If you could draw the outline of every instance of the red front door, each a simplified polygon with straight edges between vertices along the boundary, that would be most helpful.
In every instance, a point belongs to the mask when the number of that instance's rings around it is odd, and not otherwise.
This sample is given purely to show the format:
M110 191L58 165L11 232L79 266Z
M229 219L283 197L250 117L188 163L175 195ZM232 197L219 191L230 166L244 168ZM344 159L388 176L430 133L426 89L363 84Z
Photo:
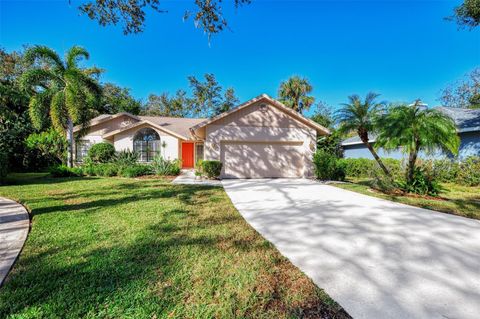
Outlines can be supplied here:
M182 143L182 168L193 168L194 166L194 143L193 143L186 142Z

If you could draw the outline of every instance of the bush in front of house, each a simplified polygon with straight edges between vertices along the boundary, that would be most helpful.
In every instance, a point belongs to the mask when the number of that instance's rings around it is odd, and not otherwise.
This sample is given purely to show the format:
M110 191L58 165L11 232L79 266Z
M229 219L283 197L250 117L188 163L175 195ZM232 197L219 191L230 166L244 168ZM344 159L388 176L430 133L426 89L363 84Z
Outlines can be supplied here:
M347 177L368 178L374 178L379 175L378 172L380 168L375 160L371 159L361 158L345 158L340 160L345 167L345 172ZM400 160L389 158L382 158L383 163L391 173L394 178L402 177L404 169Z
M102 143L98 143L93 145L92 146L88 151L88 157L91 162L96 163L105 163L109 162L113 160L115 156L115 149L113 145L109 143L103 142Z
M137 153L133 151L127 150L123 150L121 151L116 153L115 156L114 161L117 165L122 166L127 166L136 165L139 157Z
M315 152L313 158L314 170L316 178L322 180L340 180L340 181L345 179L345 164L338 159L335 155L329 152L320 149Z
M221 174L222 166L223 166L222 162L214 160L203 160L201 164L203 175L204 173L207 178L214 179L218 179Z
M169 160L165 159L160 155L156 155L153 160L151 165L153 170L155 174L165 176L174 176L179 175L180 171L180 161L178 160Z
M129 166L125 167L124 167L119 170L118 175L124 177L131 178L148 175L151 175L153 171L152 167L149 165L137 164Z
M8 157L7 153L2 150L0 150L0 183L3 183L5 180L7 176L8 172Z
M403 180L397 182L398 187L406 192L415 194L424 195L437 196L441 190L441 188L434 176L423 166L417 166L414 171L412 180L410 183Z
M72 168L65 165L58 165L50 168L49 172L51 176L56 178L67 177L79 177L83 176L83 172L81 168L79 167L72 167Z
M472 186L480 186L480 157L476 156L471 156L459 163L458 175L457 173L456 182L463 185Z

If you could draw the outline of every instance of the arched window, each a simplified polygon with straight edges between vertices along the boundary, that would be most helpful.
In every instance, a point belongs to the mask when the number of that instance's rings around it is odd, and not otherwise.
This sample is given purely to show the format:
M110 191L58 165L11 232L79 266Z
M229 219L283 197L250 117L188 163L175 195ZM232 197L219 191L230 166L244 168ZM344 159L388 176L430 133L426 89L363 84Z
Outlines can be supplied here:
M134 137L133 149L139 156L139 161L149 162L153 159L155 155L160 153L161 146L159 134L154 130L150 128L143 128L136 133Z

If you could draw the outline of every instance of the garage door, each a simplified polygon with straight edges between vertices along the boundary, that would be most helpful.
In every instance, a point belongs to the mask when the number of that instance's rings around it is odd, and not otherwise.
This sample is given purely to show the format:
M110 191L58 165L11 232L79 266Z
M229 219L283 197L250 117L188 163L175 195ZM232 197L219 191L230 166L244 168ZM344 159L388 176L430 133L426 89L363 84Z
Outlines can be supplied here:
M254 178L277 177L302 177L304 168L303 151L302 142L287 142L271 143L249 142L242 142L232 143L221 143L221 159L224 164L224 169L223 178Z

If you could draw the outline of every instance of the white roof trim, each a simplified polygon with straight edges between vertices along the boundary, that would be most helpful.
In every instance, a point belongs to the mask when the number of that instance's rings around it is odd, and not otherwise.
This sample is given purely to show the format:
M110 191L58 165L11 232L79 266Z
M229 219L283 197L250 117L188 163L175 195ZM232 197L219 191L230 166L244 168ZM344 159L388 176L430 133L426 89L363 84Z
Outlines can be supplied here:
M311 120L307 118L301 114L286 106L280 102L272 98L266 94L262 94L228 111L222 113L196 125L190 128L190 131L194 131L200 128L210 124L227 116L233 113L251 105L263 99L265 99L275 106L282 110L290 115L297 116L300 120L300 122L304 122L309 126L314 128L318 131L321 131L327 134L330 134L330 131L326 128Z
M136 120L140 121L142 120L138 117L127 112L122 112L120 113L116 113L98 120L93 119L91 120L90 121L88 125L90 127L96 125L112 120L121 116L127 116ZM74 132L76 132L80 130L81 129L81 125L78 125L74 127Z

